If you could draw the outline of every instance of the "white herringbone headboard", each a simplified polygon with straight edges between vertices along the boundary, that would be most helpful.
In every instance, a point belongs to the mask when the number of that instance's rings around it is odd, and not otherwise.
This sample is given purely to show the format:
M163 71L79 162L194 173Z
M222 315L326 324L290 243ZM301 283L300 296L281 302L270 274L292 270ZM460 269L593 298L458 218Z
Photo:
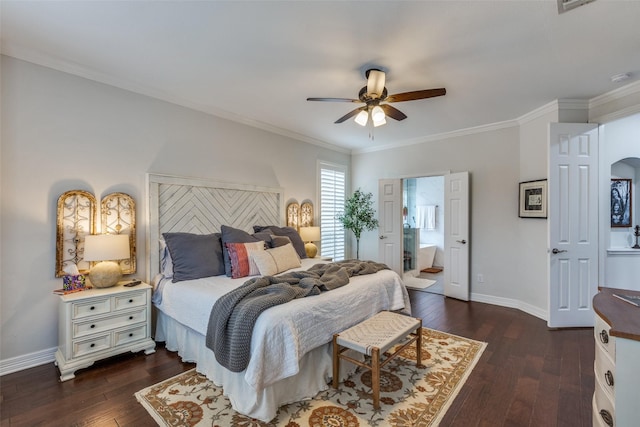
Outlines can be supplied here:
M187 232L201 234L219 232L221 225L226 225L253 233L252 225L281 225L284 217L284 192L282 188L276 188L237 184L194 178L188 178L155 174L147 174L147 257L149 261L147 267L148 281L153 279L160 270L159 242L163 232Z

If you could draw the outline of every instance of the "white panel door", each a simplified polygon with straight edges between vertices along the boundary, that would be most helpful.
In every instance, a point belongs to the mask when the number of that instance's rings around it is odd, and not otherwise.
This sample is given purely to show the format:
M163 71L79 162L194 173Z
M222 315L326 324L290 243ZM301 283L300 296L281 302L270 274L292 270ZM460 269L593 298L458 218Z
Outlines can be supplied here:
M548 222L549 234L549 312L548 327L584 327L593 326L594 316L592 309L592 299L597 291L598 267L598 130L596 124L551 123L549 131L549 218Z
M403 272L402 268L401 255L403 251L402 244L402 187L400 179L383 179L379 181L379 247L379 254L380 262L383 262L402 277Z
M445 175L445 213L444 227L445 231L444 244L444 292L445 296L467 301L469 300L469 182L468 171Z

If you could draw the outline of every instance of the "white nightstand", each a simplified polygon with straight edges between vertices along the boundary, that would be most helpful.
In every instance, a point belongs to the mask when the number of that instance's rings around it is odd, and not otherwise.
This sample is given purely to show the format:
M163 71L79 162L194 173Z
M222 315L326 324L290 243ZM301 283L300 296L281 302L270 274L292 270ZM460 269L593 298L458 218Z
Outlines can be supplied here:
M59 344L55 355L56 363L61 373L60 380L65 381L75 377L75 371L92 365L95 361L126 352L135 352L144 350L146 355L155 352L155 343L151 338L151 287L144 282L134 287L126 287L119 285L113 287L99 289L95 288L75 293L59 296Z

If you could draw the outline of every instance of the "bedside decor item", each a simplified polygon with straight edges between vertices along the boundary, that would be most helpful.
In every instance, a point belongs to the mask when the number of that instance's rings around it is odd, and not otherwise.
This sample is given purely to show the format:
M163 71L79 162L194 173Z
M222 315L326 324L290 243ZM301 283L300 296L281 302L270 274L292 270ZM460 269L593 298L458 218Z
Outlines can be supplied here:
M313 258L316 256L318 248L313 242L320 240L321 236L320 227L316 226L308 226L306 227L300 227L300 235L302 239L305 243L305 250L308 258Z
M125 235L111 234L106 234L102 235L89 235L85 236L84 261L98 261L98 263L92 267L89 273L89 279L94 287L103 288L114 286L122 277L122 271L120 265L117 261L124 259L129 258L130 254L129 247L129 236Z
M84 235L94 234L95 230L96 218L96 199L91 193L81 190L72 190L64 193L58 198L57 205L56 250L56 263L55 277L62 277L66 275L65 270L69 265L75 265L79 271L85 271L89 269L89 264L83 259Z
M287 218L286 225L295 229L297 231L299 227L300 217L300 205L296 202L292 202L287 205Z
M621 228L631 227L632 211L632 196L631 192L632 186L632 179L615 178L611 180L611 227L623 227Z
M313 205L310 201L306 201L301 204L300 211L300 227L306 227L313 226Z
M101 204L101 234L112 234L127 235L129 238L130 257L123 259L119 262L123 274L132 274L136 273L136 213L135 202L132 197L125 193L118 192L109 194L102 199Z
M351 197L345 200L345 209L343 214L339 215L337 219L343 224L344 228L353 232L356 238L356 258L359 259L359 241L363 230L373 230L379 226L378 220L374 217L375 213L372 202L373 193L364 193L358 188Z
M547 179L539 180L523 182L519 183L519 217L524 218L547 218Z
M634 228L635 244L632 248L635 249L640 249L640 245L638 241L638 240L640 236L640 225L636 225Z

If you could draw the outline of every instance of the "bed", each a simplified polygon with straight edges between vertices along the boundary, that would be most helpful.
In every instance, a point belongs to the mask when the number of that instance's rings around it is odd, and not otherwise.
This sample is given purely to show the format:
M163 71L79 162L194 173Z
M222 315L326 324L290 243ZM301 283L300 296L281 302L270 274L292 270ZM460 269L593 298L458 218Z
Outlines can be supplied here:
M206 344L207 328L212 308L216 301L254 277L256 270L251 276L229 277L225 274L193 278L175 281L169 271L181 271L178 264L184 263L171 240L174 236L183 234L200 239L218 233L228 240L241 232L263 237L253 227L259 225L270 226L266 231L273 234L284 218L283 189L231 184L199 179L147 174L149 279L154 286L153 300L157 315L155 340L165 342L167 350L176 351L184 361L195 362L197 370L223 389L236 412L267 422L274 418L279 406L311 397L327 388L332 375L332 356L330 344L333 335L383 310L396 310L411 314L407 291L398 275L387 268L372 274L352 276L347 285L313 296L297 299L265 309L257 319L251 337L250 356L245 369L236 372L223 366ZM284 274L304 270L324 261L299 257L297 266L275 273ZM259 252L288 253L295 250L289 238L289 243ZM231 251L223 255L234 265L238 264L230 245L223 245ZM340 377L345 377L355 367L345 363ZM167 266L167 253L174 255L173 266ZM261 257L252 252L249 259L259 261ZM167 243L172 243L172 251L167 251ZM246 247L253 247L253 242L247 242ZM258 262L260 272L264 266Z

